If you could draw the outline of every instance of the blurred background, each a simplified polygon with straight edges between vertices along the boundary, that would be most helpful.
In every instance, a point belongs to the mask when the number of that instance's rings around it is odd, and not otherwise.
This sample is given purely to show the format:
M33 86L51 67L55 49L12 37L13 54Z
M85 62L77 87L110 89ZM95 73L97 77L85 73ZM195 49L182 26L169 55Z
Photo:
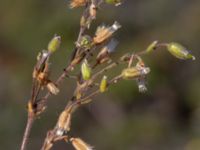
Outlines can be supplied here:
M92 145L98 150L200 150L200 66L199 59L200 53L199 49L200 29L200 1L196 0L154 0L150 1L144 0L125 0L124 4L118 7L110 6L104 6L100 8L97 18L89 33L93 34L97 26L102 23L111 24L116 20L121 23L122 27L116 35L116 38L120 41L116 55L119 55L128 51L137 51L146 48L152 41L157 40L165 42L169 42L173 41L182 43L191 50L196 57L196 61L182 61L175 58L163 49L143 58L150 67L152 71L148 77L148 92L144 94L139 93L136 85L134 81L123 81L112 87L105 94L95 97L96 101L80 109L74 115L71 134L75 136L80 137ZM65 0L0 0L0 7L0 112L0 149L12 150L19 149L21 142L26 121L26 103L30 96L32 69L36 60L36 56L39 51L46 48L49 40L56 34L61 35L62 39L62 44L60 50L54 54L51 60L52 64L52 70L51 77L54 81L62 71L74 46L74 42L77 36L79 28L79 18L83 9L76 9L72 10L68 8L69 1ZM62 111L74 88L75 83L67 79L62 86L64 88L58 96L52 96L49 101L47 110L35 123L32 130L28 149L33 150L40 149L47 131L55 125L58 115ZM54 148L56 150L73 149L71 145L63 142L58 142Z

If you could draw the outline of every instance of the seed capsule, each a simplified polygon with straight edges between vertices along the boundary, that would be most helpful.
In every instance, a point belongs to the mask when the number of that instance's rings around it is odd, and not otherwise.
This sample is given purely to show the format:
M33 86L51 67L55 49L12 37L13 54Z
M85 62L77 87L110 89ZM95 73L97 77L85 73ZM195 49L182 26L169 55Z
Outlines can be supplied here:
M72 0L70 4L70 8L74 8L86 5L87 1L88 0Z
M59 92L59 90L54 83L50 82L47 84L47 88L52 94L57 95Z
M56 36L49 42L48 47L48 51L52 53L56 51L60 46L61 41L61 37L60 36Z
M147 74L150 72L150 68L146 67L132 67L130 68L125 69L121 72L123 73L121 74L123 79L134 79Z
M94 20L96 17L97 9L96 5L92 3L90 6L89 11L90 15Z
M82 140L83 139L77 138L72 138L69 140L73 143L72 144L76 150L92 150L93 149L92 146L89 145Z
M107 80L107 76L103 76L103 77L100 84L100 91L101 93L105 92L107 88L107 83L108 85Z
M103 42L112 36L114 32L116 32L120 27L121 29L121 25L117 22L113 22L115 23L111 26L110 27L106 26L102 26L98 27L94 38L93 39L93 40L95 44L99 44Z
M174 56L177 58L182 59L184 60L189 59L195 60L195 57L191 54L190 54L188 50L187 52L187 49L178 43L177 43L171 42L173 43L169 43L167 46L168 51Z
M67 110L64 110L59 117L58 122L56 128L57 126L57 129L56 134L60 136L62 136L64 133L69 131L70 130L71 120L71 112Z
M85 59L83 63L82 62L81 70L82 76L84 80L89 80L91 76L91 69L86 59Z
M119 6L121 4L121 0L106 0L104 1L108 4L114 4L115 6Z

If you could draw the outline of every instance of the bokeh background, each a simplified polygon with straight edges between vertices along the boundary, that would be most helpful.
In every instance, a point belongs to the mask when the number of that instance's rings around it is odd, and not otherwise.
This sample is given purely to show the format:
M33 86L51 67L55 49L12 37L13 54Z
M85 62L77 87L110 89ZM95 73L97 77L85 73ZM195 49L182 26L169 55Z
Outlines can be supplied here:
M122 24L123 28L116 34L116 38L120 41L116 55L119 55L127 51L137 51L145 48L154 40L158 40L166 42L176 41L182 43L191 50L196 57L196 61L182 61L173 57L165 50L158 51L148 56L144 57L145 62L150 66L152 71L148 78L148 85L149 91L145 94L139 94L135 82L123 81L108 90L109 91L103 95L95 97L96 101L89 105L80 109L74 116L72 126L72 135L79 136L99 150L200 150L200 65L199 61L200 51L199 52L200 44L200 1L196 0L125 0L124 4L118 7L110 6L104 6L99 10L97 19L92 26L90 34L94 34L95 27L102 23L111 24L116 20ZM30 94L32 69L35 62L37 53L41 50L46 48L48 41L52 38L55 33L62 36L62 44L60 50L54 54L51 60L52 64L52 79L56 79L64 67L74 46L74 42L77 36L79 28L79 18L83 9L77 9L71 10L68 6L69 1L65 0L1 0L0 3L0 149L12 150L19 149L26 121L26 104ZM29 143L28 149L33 150L39 149L41 146L47 131L55 125L56 119L70 97L74 87L75 83L66 79L63 85L63 89L57 97L53 96L50 98L47 110L34 124ZM54 150L73 149L71 145L61 142L55 145Z

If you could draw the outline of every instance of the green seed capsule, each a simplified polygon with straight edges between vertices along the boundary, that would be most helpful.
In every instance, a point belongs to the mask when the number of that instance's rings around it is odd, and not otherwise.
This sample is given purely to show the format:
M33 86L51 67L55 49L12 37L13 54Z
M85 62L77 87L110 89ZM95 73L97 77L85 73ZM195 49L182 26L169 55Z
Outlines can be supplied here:
M112 4L116 6L120 5L121 4L121 0L106 0L104 1L108 4Z
M91 76L91 69L87 61L88 60L84 60L84 62L82 64L81 68L82 78L85 80L89 80Z
M99 88L101 89L99 89L101 93L105 92L107 88L107 83L108 85L107 80L107 76L103 76L102 81L101 79L100 87Z
M148 47L147 46L146 53L150 53L151 52L155 49L157 44L158 44L158 41L156 41L152 42Z
M143 68L139 67L141 68L135 67L130 67L132 68L127 68L123 70L121 74L123 79L134 79L140 77L140 76L148 74L150 72L150 68L146 67L141 67Z
M187 51L185 47L184 47L178 43L177 43L171 42L173 43L169 43L167 46L168 51L174 56L177 58L182 59L184 60L189 59L195 60L195 57Z
M52 53L56 51L60 46L61 41L61 37L60 36L56 36L49 42L48 47L48 51Z

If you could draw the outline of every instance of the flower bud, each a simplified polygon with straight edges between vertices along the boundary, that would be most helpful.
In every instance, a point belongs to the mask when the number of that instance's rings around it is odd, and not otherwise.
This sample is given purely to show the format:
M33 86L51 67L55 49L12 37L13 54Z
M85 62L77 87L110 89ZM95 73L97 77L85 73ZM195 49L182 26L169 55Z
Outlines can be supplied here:
M147 74L150 72L150 68L146 67L138 67L140 68L136 67L130 67L132 68L127 68L122 71L122 75L121 73L123 79L134 79Z
M157 44L158 44L158 41L156 41L152 42L148 47L147 46L146 53L150 53L151 52L155 49Z
M105 92L106 91L108 82L107 81L107 76L103 76L102 80L101 81L99 89L101 93Z
M61 41L61 37L60 36L56 36L49 42L48 47L48 51L52 53L56 51L60 46Z
M82 78L85 80L89 80L91 76L91 69L86 59L85 59L82 64L81 67Z
M72 138L69 140L73 143L72 144L76 150L92 150L93 148L93 147L84 142L82 139L78 138Z
M192 54L191 55L187 49L178 43L176 43L172 42L172 43L167 44L167 48L170 53L177 58L182 59L184 60L189 59L195 60L195 58Z

